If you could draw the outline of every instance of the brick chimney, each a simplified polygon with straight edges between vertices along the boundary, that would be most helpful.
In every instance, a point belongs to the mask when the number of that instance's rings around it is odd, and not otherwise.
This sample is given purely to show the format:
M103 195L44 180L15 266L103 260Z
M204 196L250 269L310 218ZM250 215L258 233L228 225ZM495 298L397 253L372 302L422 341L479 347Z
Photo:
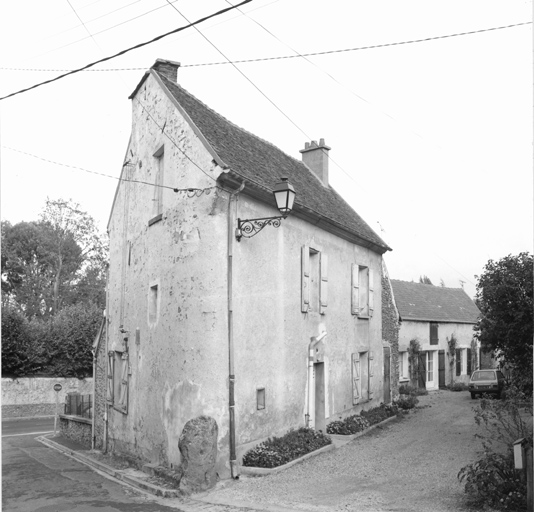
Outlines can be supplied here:
M177 84L177 77L178 69L181 64L173 61L161 59L157 59L151 68L158 72L172 82Z
M317 141L311 141L311 143L306 142L304 150L301 150L303 163L309 167L322 183L325 187L329 185L328 172L328 153L331 148L325 145L325 141L322 137L317 145Z

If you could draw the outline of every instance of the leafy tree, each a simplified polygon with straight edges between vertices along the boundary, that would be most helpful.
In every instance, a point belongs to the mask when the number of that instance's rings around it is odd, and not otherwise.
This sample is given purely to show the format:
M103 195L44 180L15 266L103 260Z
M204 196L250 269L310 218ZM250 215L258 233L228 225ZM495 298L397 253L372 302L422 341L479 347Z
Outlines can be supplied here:
M2 222L2 280L3 302L17 303L28 319L37 318L47 318L58 313L64 306L81 302L98 303L103 310L105 306L105 275L107 264L107 241L98 232L91 216L79 209L79 205L71 201L47 199L45 207L38 221L30 222L23 222L13 225L8 222Z
M522 383L522 387L532 393L533 305L533 256L525 252L515 256L509 255L497 261L489 260L485 266L483 273L478 279L475 301L481 312L481 316L475 327L475 337L479 340L484 351L495 351L512 370L514 381Z
M433 284L428 276L424 275L419 277L419 283L424 284L432 285Z

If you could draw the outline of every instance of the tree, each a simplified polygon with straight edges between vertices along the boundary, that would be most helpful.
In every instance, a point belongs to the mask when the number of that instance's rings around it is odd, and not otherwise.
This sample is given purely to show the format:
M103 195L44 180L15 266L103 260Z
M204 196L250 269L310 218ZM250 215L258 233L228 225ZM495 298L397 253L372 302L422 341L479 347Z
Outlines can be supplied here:
M419 277L419 283L424 284L432 285L433 284L428 276L424 275Z
M104 236L100 235L91 216L81 210L78 204L60 199L56 200L47 199L45 207L38 221L20 223L12 225L8 222L2 222L2 283L3 301L18 305L28 319L37 318L47 318L58 313L62 307L80 302L96 303L103 309L105 305L105 276L107 264L107 242Z
M493 351L512 369L514 380L532 392L533 306L533 256L525 252L515 256L509 255L497 261L489 260L485 266L482 274L478 279L475 301L481 312L481 316L475 327L475 336L480 342L484 352Z

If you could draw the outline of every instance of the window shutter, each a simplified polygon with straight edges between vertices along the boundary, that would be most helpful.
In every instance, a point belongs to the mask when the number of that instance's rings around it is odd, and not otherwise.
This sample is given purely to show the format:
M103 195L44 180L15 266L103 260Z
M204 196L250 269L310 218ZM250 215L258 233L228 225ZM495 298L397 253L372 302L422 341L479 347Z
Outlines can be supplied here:
M328 285L327 268L328 266L327 255L321 252L320 257L320 270L321 274L320 289L320 314L325 315L328 302Z
M456 376L460 376L461 374L462 360L462 354L460 349L456 349Z
M113 381L114 359L114 352L109 350L108 355L108 370L107 375L108 379L107 386L107 394L106 398L108 403L113 404Z
M303 246L301 251L302 255L301 260L301 311L305 313L309 312L310 292L310 261L309 246Z
M467 350L467 375L469 376L471 375L472 365L472 351L469 347Z
M367 268L368 272L369 292L369 297L368 301L369 307L369 317L373 317L374 305L374 275L371 269Z
M357 404L360 397L360 388L361 384L360 379L360 360L359 353L352 353L352 381L353 401L353 405Z
M351 291L352 294L351 299L351 312L354 316L359 314L359 266L356 264L352 264L352 268Z
M370 401L373 397L373 389L372 384L374 372L374 352L370 351L368 354L368 373L369 377L368 390L369 399Z
M127 412L128 394L128 371L129 363L127 353L123 353L121 360L122 365L121 372L119 387L119 401L118 406L125 412Z

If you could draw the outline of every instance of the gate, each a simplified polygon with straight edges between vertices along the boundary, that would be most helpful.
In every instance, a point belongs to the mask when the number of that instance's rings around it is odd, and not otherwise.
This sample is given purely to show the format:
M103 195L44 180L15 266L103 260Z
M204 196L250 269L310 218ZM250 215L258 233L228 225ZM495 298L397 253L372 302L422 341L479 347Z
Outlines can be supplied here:
M391 400L390 381L390 347L384 347L384 403L388 404Z
M444 388L445 386L445 351L443 350L439 350L438 355L438 364L439 384L439 388Z

